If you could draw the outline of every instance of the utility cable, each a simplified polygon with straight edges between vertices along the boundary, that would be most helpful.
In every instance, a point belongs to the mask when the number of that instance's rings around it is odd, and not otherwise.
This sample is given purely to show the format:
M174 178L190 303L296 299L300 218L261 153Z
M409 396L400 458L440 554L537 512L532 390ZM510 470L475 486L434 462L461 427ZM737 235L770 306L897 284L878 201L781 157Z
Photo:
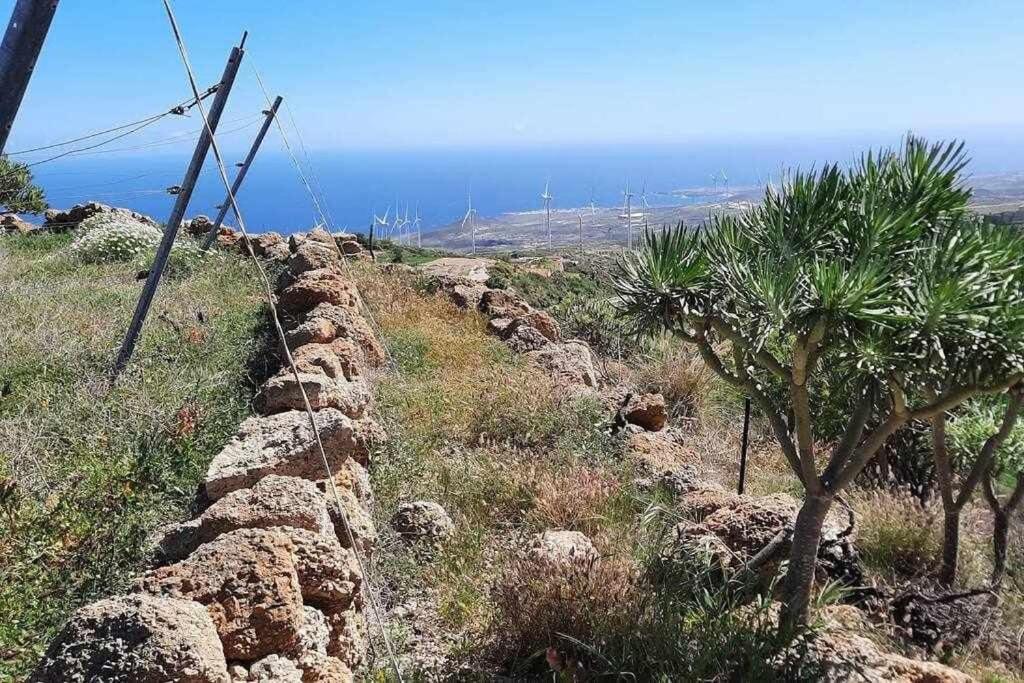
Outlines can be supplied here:
M322 442L316 418L301 380L299 371L287 343L274 300L273 289L266 273L254 251L245 226L245 222L231 187L220 151L203 107L200 101L198 109L209 137L219 173L238 223L248 252L260 276L278 337L301 394L305 408L327 476L327 481L344 528L351 549L366 582L367 593L389 657L399 683L403 681L398 663L387 634L381 609L373 589L370 575L355 541L347 515L342 505L331 467ZM198 91L192 67L169 0L163 1L191 87L198 98Z

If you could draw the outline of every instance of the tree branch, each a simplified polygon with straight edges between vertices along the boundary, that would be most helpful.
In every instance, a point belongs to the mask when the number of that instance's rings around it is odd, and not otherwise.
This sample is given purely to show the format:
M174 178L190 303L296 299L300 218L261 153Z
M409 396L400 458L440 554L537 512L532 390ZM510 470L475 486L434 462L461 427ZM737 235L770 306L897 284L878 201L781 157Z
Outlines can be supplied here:
M786 381L790 381L791 377L790 370L786 367L769 352L763 348L754 350L750 341L746 339L736 330L719 318L711 317L709 321L712 328L720 335L734 344L742 346L750 355L773 374Z
M998 431L987 439L968 476L964 481L956 498L955 503L957 509L962 508L969 499L982 476L993 464L996 453L1010 433L1015 425L1020 412L1024 395L1019 387L1011 391L1008 406Z
M835 447L829 462L822 476L824 482L832 481L840 469L848 460L861 439L868 420L871 415L874 404L874 397L871 390L862 388L863 393L848 424L841 440Z

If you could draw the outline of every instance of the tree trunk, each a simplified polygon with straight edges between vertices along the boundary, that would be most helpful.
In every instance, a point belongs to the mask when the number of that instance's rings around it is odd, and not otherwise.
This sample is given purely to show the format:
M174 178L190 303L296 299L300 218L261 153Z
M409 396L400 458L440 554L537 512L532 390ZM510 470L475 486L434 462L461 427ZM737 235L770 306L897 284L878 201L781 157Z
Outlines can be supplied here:
M1003 510L994 511L993 545L994 559L991 579L992 589L997 592L1000 590L1006 567L1009 526L1009 515Z
M796 519L788 569L784 580L783 611L780 624L784 631L792 632L794 628L805 623L807 619L810 597L813 586L817 556L824 521L833 501L831 496L809 496L805 499Z
M948 587L952 585L956 577L958 560L960 517L960 510L954 507L946 509L944 520L944 530L942 556L942 561L939 576L939 582L944 586Z

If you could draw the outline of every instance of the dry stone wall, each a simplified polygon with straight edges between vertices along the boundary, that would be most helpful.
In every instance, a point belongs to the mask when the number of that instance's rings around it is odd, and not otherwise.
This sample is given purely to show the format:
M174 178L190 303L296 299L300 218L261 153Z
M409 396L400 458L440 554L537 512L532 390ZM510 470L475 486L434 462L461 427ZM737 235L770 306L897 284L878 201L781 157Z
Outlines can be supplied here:
M39 682L102 681L217 683L256 681L319 683L350 681L366 655L368 641L364 609L364 581L355 552L371 554L377 537L370 513L373 500L366 468L376 447L387 437L371 416L370 380L386 356L362 314L359 293L341 269L340 253L332 236L320 230L293 240L278 290L278 302L288 321L287 334L299 371L298 382L288 366L264 383L254 402L259 414L244 421L231 441L213 458L203 483L203 496L210 504L194 519L162 529L156 544L154 567L136 580L129 595L99 600L77 611L52 643L30 680ZM331 486L301 397L300 384L309 396L335 487ZM341 510L334 503L332 487L339 493ZM279 250L284 240L268 245Z

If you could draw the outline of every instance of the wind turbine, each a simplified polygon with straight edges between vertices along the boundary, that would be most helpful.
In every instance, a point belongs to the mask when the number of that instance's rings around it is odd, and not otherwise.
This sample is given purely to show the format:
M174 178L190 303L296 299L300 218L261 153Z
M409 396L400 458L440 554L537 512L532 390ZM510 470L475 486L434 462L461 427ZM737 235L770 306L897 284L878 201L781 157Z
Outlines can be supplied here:
M550 208L553 197L549 191L550 180L548 180L545 185L545 189L541 197L545 211L545 223L547 234L547 238L548 248L550 249L552 245L552 237L550 223Z
M725 194L728 195L728 177L723 168L720 172L721 178L723 182L724 190Z
M582 210L578 210L577 214L579 230L579 243L581 257L584 253L583 225L583 214Z
M468 209L462 221L462 230L465 230L467 222L469 222L472 238L472 253L476 255L475 223L475 215L476 213L472 206L472 201L471 192L468 195Z
M632 225L631 202L634 195L629 188L628 178L623 192L624 198L624 206L625 216L627 223L627 249L632 249Z
M591 189L589 207L590 205L591 214L592 216L596 215L596 209L594 197L594 188L592 185Z
M642 205L642 209L644 222L644 230L646 234L648 227L648 214L649 204L647 200L646 191L646 179L642 186L642 191L640 195Z
M388 226L388 219L390 212L390 207L389 205L383 217L381 217L375 214L373 215L374 225L380 225L384 230L386 236L386 230Z
M419 205L417 204L415 212L415 217L412 226L416 229L417 243L417 248L421 247L421 220L419 212Z

